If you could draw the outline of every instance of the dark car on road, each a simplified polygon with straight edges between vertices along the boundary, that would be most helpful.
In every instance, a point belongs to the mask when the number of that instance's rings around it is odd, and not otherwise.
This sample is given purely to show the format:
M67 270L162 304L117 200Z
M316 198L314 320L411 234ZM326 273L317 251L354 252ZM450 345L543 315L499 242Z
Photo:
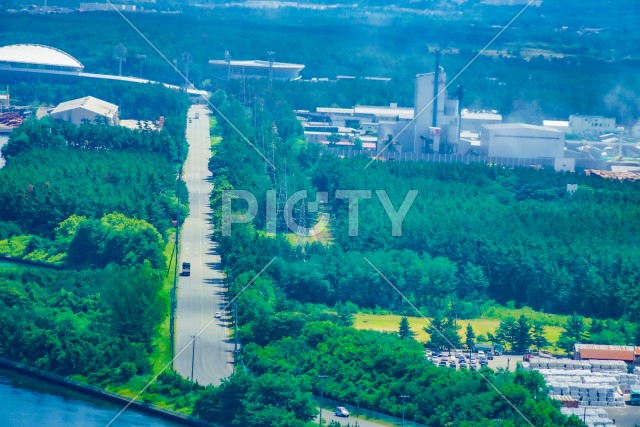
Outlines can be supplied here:
M182 265L182 270L180 274L182 276L190 276L190 263L188 262L183 262Z

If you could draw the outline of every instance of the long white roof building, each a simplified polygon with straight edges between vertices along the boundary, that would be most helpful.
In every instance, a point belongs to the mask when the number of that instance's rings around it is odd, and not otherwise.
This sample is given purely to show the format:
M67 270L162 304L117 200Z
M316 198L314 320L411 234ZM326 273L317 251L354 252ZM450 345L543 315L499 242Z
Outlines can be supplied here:
M50 67L56 69L83 71L84 65L72 56L58 49L52 47L34 44L16 44L7 46L0 47L0 65L15 65L19 64L23 66L39 66Z

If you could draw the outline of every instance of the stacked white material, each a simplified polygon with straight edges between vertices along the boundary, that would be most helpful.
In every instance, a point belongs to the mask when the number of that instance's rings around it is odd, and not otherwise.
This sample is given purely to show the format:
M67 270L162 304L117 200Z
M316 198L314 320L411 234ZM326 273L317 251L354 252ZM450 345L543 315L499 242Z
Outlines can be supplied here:
M617 375L620 387L623 391L627 392L631 390L640 388L640 375L636 373L630 374L622 373Z
M607 385L618 386L619 382L617 378L612 376L601 376L589 375L585 375L581 377L583 383L588 384L592 384L599 385L597 384Z
M618 372L627 373L627 365L624 361L618 360L590 360L592 372Z
M637 367L634 367L633 373L636 374L640 374L640 367L636 366Z
M547 369L576 370L591 370L592 366L590 362L585 360L575 360L566 358L560 359L551 359L534 357L529 362L529 367L536 370Z
M624 406L622 396L616 392L619 383L616 377L598 373L592 373L581 371L542 370L541 373L545 378L551 395L563 395L570 396L578 400L580 405L585 406Z
M569 416L573 415L577 416L580 420L584 420L589 427L599 427L604 426L611 427L615 427L614 421L608 417L607 413L604 409L598 408L566 408L562 407L561 411L564 415Z

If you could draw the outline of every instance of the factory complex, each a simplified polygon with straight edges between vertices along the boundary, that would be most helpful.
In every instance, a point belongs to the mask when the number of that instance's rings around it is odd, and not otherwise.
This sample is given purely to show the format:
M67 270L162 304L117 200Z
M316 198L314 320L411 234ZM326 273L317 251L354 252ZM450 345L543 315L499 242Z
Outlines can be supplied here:
M351 108L336 108L318 107L315 112L300 110L295 112L303 126L307 141L325 145L340 155L369 156L384 160L458 162L481 162L506 166L543 166L565 171L582 170L616 170L621 173L640 171L640 166L624 161L625 158L640 158L640 123L629 132L618 126L612 117L572 115L566 121L544 120L542 124L504 122L501 114L493 110L473 111L461 108L463 89L460 85L453 88L447 82L447 75L437 59L435 72L415 75L414 107L400 107L394 103L384 106L355 106Z

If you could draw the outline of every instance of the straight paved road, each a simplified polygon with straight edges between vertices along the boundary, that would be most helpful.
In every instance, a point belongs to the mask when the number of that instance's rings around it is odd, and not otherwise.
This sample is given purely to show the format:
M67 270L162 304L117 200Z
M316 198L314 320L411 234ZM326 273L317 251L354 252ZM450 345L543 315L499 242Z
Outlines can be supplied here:
M209 202L212 189L208 167L210 155L209 120L209 110L200 104L190 107L188 115L192 122L187 124L187 140L189 144L189 151L185 164L183 177L189 190L190 214L184 223L180 239L181 246L179 263L191 262L191 275L187 277L179 277L177 297L175 355L186 348L174 361L174 369L183 376L191 378L193 357L193 379L200 384L218 384L232 373L233 345L229 340L228 327L229 313L224 312L223 274L221 270L221 260L215 245L210 239L212 227L209 221L211 213ZM203 328L207 328L195 340L195 353L191 341L191 337L198 334ZM214 319L215 311L222 311L222 319Z

